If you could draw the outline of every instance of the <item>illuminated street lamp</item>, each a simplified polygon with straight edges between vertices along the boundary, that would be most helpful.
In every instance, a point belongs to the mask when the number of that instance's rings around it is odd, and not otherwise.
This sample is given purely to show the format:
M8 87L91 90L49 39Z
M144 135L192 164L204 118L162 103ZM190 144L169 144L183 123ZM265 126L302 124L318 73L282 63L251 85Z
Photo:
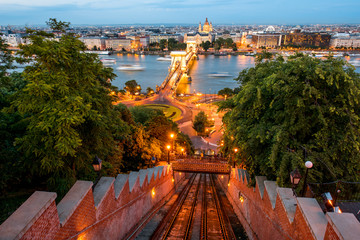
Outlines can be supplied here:
M96 180L95 181L95 182L92 187L94 189L99 180L101 176L102 160L96 156L95 155L94 161L93 159L92 165L94 169L95 173L96 171L98 175Z
M169 165L170 163L170 159L169 154L170 156L170 149L171 147L172 146L168 145L166 147L168 151L168 158L167 161Z
M176 134L172 133L171 132L170 137L172 141L172 149L174 150L175 149L174 145L174 141L175 135Z
M306 171L304 179L304 183L302 191L302 197L304 197L306 189L307 181L306 183L308 172L308 170L313 167L313 163L310 161L306 161L305 163Z
M238 151L237 147L236 149L235 147L234 152L233 165L234 169L235 167L235 155Z

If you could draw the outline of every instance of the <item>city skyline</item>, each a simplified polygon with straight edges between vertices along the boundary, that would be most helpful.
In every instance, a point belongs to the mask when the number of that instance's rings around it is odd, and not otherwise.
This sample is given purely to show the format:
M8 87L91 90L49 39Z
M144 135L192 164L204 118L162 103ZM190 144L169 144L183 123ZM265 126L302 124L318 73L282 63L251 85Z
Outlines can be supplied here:
M196 24L207 17L215 24L321 24L360 24L360 2L355 0L345 0L341 2L332 0L321 0L315 1L305 0L300 3L296 1L276 0L272 1L260 0L253 1L243 0L208 1L204 0L191 1L187 0L182 1L146 0L135 0L128 2L109 0L102 1L94 0L56 0L52 1L36 0L31 1L21 0L0 0L0 25L34 25L43 24L50 18L55 18L75 24Z

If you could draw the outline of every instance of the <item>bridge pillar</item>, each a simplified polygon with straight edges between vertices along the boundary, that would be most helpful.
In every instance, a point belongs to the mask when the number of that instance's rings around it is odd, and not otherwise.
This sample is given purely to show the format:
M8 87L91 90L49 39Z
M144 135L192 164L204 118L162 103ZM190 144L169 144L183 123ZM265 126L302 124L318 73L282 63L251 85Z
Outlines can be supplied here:
M181 69L182 71L186 71L187 70L186 61L186 57L187 53L184 51L172 51L171 54L170 53L172 59L171 64L171 70L174 70L176 68L177 64L177 63L181 64Z

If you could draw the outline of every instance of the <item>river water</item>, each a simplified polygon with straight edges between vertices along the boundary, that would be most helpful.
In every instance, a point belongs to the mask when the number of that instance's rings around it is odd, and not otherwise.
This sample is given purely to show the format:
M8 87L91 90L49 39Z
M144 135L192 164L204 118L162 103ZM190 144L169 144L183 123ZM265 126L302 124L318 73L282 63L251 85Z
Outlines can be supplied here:
M238 76L239 72L246 68L253 67L255 58L254 57L241 55L235 56L227 55L229 56L199 55L199 59L195 61L190 71L192 82L188 84L180 84L179 88L182 92L187 93L200 92L208 94L217 92L225 87L234 88L238 86L237 82L233 79ZM155 89L156 85L161 85L167 75L170 62L168 61L156 61L159 56L155 55L117 54L116 55L106 56L100 56L100 58L116 58L116 64L108 65L113 68L117 77L112 83L120 89L124 88L126 81L134 79L140 84L143 90L144 90L148 87ZM121 71L117 70L117 67L124 64L139 65L145 68L143 71ZM347 57L346 59L351 63L357 65L356 71L360 73L360 57ZM225 73L231 76L223 77L212 77L208 75L216 72L219 73Z

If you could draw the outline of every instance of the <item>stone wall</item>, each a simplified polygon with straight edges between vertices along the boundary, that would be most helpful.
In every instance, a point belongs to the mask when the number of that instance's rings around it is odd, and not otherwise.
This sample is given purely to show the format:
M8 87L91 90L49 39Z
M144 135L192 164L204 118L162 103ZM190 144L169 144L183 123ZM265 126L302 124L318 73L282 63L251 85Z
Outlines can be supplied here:
M232 169L230 177L223 175L216 178L226 193L229 200L233 206L234 210L245 229L250 239L296 239L300 240L321 239L357 239L360 235L360 224L353 214L347 213L330 213L324 214L322 210L315 199L295 197L291 188L279 188L274 181L267 181L266 177L260 176L256 177L256 187L248 187L249 177L246 171L242 169Z
M172 195L176 183L182 180L185 174L173 173L170 167L166 166L157 167L130 173L131 174L119 174L116 178L106 177L102 177L96 186L94 190L92 190L93 183L88 181L77 181L74 185L57 206L55 205L56 193L42 192L36 192L7 219L0 227L0 239L116 239L120 239L126 235L142 218L160 203L164 201Z

